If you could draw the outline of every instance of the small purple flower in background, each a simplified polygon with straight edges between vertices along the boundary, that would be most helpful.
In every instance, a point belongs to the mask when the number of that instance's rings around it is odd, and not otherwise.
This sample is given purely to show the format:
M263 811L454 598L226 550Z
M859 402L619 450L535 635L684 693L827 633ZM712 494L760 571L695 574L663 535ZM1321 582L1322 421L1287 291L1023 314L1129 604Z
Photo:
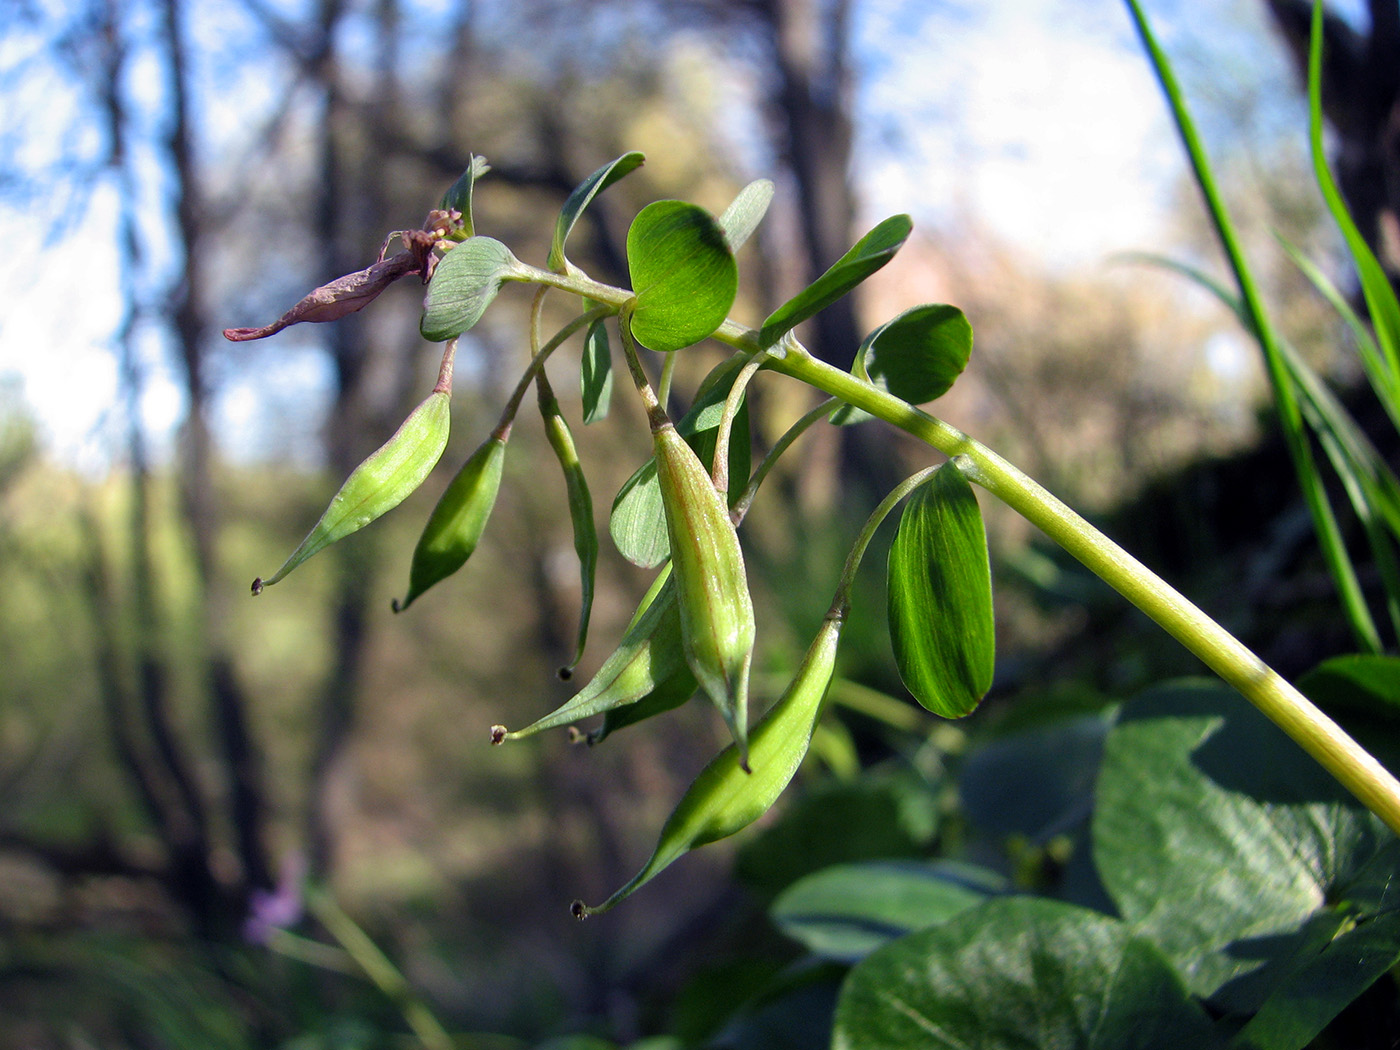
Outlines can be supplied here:
M245 940L253 944L266 945L274 930L293 926L300 920L304 912L303 887L307 866L304 856L294 852L283 861L278 883L274 890L255 889L249 894L248 911L242 931Z

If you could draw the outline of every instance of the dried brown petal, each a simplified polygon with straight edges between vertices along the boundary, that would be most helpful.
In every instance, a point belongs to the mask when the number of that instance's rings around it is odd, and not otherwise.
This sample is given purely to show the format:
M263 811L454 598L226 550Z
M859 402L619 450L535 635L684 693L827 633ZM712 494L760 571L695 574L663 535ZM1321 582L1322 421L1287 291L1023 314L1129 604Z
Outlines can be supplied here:
M397 279L423 269L420 253L406 250L363 270L343 276L314 290L272 324L258 328L233 328L223 330L224 337L232 341L245 341L265 338L297 323L317 323L337 320L366 306Z

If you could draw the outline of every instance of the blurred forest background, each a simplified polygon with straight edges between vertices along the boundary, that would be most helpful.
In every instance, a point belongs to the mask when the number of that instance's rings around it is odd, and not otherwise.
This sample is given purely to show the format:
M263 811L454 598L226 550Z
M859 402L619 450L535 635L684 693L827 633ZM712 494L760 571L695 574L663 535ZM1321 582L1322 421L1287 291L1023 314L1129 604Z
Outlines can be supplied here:
M827 266L884 213L911 211L916 238L859 296L817 317L805 342L845 365L865 331L909 305L946 300L966 310L978 338L970 370L939 411L1110 527L1109 531L1289 674L1347 646L1287 463L1270 442L1258 365L1226 311L1176 275L1106 257L1133 245L1219 270L1210 235L1119 3L851 0L0 0L0 221L8 236L0 366L0 1046L378 1046L403 1027L396 1005L331 954L298 961L249 941L249 901L306 873L365 927L449 1028L534 1040L585 1029L622 1041L663 1029L704 1036L754 971L779 966L785 949L760 915L765 897L814 857L797 840L785 856L722 845L692 856L607 918L575 924L568 901L600 898L635 872L680 790L725 737L713 713L696 704L588 750L557 733L493 750L487 727L523 724L561 702L579 595L564 491L539 431L521 416L496 514L469 568L396 617L414 539L447 473L394 512L252 602L247 583L279 565L347 474L431 387L438 354L417 335L418 287L403 281L361 315L250 344L224 343L221 328L269 322L312 286L369 264L390 231L415 227L477 152L493 165L477 192L478 228L542 264L557 208L584 175L630 149L648 162L596 202L570 254L602 280L623 281L622 238L635 210L661 196L691 199L717 212L753 177L777 181L775 207L741 260L739 318L752 324ZM1154 3L1290 337L1342 387L1356 376L1345 335L1270 239L1276 228L1348 281L1306 170L1296 40L1307 5L1283 0ZM911 706L900 729L935 766L1028 691L1123 695L1159 674L1195 669L1173 645L984 499L998 580L999 673L991 704L967 725L940 726ZM887 431L867 427L845 444L826 427L766 490L746 528L760 622L758 703L773 698L824 610L845 548L885 481L924 460ZM1400 12L1393 0L1333 6L1328 86L1337 163L1362 226L1396 263L1397 94ZM985 136L972 92L972 39L1042 79L1088 54L1053 49L1077 36L1112 58L1078 110L1060 114L1082 196L1051 198L1031 157ZM840 703L793 793L813 797L898 754L888 722L855 709L871 693L903 696L883 639L882 573L871 571L843 650ZM462 344L449 471L484 437L525 360L525 299L507 291ZM1139 244L1083 202L1122 193L1099 147L1116 133L1094 113L1124 94L1151 108ZM647 451L640 412L621 391L606 423L574 427L600 513ZM934 777L914 802L870 785L851 819L904 806L888 835L849 849L917 853L948 797ZM585 675L603 660L645 588L646 573L605 555ZM756 442L769 443L807 406L800 391L769 383L754 402ZM553 382L577 421L577 366L559 354ZM713 359L702 349L682 363L676 389L689 392ZM1007 80L1000 101L1013 109L1041 86ZM1048 44L1018 26L1060 22Z

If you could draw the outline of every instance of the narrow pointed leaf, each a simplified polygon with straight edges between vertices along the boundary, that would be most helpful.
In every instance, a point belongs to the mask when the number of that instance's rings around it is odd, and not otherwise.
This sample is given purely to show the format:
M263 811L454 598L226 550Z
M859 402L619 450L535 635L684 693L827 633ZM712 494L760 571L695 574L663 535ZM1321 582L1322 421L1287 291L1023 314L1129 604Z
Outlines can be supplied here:
M774 195L774 183L767 179L759 179L745 186L717 220L732 254L736 253L752 234L764 217Z
M846 294L889 262L910 234L913 223L907 215L897 215L883 221L868 233L819 278L769 316L760 330L760 343L765 347L774 345L782 335Z
M434 391L413 411L390 439L361 463L346 480L312 530L272 577L253 581L255 595L265 586L278 582L304 561L331 544L358 530L396 506L421 485L441 456L447 442L450 423L450 394L446 391Z
M547 437L559 463L565 478L575 549L580 564L581 598L576 648L568 667L570 672L582 656L586 644L593 600L599 545L591 495L571 432L559 408L557 401L550 390L547 396L541 394L541 407Z
M395 602L394 610L400 613L429 588L459 570L473 553L483 533L497 497L503 470L506 441L494 434L469 457L445 490L434 509L416 545L411 565L409 590L402 602Z
M585 339L580 368L580 380L583 410L583 420L586 425L603 420L609 413L613 384L613 373L609 337L603 320L599 319L589 327Z
M906 686L923 707L943 717L957 718L972 712L990 687L994 668L994 633L989 560L981 513L970 485L954 463L943 466L911 497L903 513L888 563L888 599L890 632L898 669Z
M438 264L428 287L420 328L425 339L440 341L455 337L474 326L494 299L503 281L520 270L520 264L504 244L490 237L472 237L450 250Z
M737 746L731 743L702 770L663 826L656 849L639 874L600 905L592 908L575 901L573 912L579 918L607 910L626 898L689 850L737 833L770 809L790 781L806 755L815 723L833 674L842 621L839 615L828 615L786 691L753 730L750 738L751 774L743 768Z
M491 169L484 157L472 155L466 170L444 194L439 205L442 210L457 211L462 215L462 240L474 236L473 195L474 183Z
M626 248L633 291L637 295L630 329L638 342L654 351L671 352L694 344L709 336L724 322L737 294L737 267L723 232L714 218L698 206L680 201L658 201L641 210L629 229Z
M582 213L595 196L642 164L644 160L644 154L633 151L625 154L603 166L593 173L574 190L566 201L557 220L548 259L550 268L563 273L568 268L564 249L566 241Z

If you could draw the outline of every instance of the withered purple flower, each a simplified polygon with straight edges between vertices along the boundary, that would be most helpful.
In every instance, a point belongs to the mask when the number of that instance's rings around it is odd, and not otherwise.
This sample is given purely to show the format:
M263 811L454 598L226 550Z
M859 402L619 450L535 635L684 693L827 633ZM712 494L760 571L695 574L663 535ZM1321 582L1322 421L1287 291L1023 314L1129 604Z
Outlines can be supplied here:
M338 278L313 290L273 323L261 327L224 329L223 336L230 341L246 341L266 338L294 324L327 322L337 320L365 307L398 279L409 274L421 273L425 284L430 279L438 258L434 249L445 241L450 241L461 220L461 213L435 210L428 215L422 229L395 232L407 249L386 259L382 250L378 261L367 268Z

